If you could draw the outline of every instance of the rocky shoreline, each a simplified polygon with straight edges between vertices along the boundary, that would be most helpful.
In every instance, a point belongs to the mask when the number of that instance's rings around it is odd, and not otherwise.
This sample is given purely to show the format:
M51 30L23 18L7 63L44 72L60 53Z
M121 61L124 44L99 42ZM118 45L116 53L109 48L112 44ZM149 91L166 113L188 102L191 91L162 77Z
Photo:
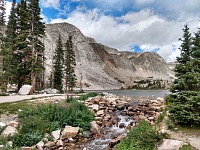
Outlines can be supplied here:
M99 149L97 150L106 149L111 149L115 147L126 135L127 131L133 127L133 126L137 126L140 120L145 120L154 125L157 119L157 118L164 108L164 98L150 99L141 97L136 100L131 98L132 97L119 96L111 94L106 94L103 96L97 96L89 99L83 102L95 115L95 121L91 121L91 127L90 131L81 131L80 127L75 127L67 126L63 129L60 129L52 132L51 135L54 140L49 142L46 134L42 141L32 147L23 147L22 150L30 150L36 147L37 149L42 150L65 149L83 149L87 150L92 149ZM1 126L5 126L5 128L1 135L5 136L16 133L18 124L17 119L6 124L1 123ZM62 98L56 99L56 98L51 100L51 102L58 103ZM46 101L41 99L40 101ZM9 144L12 144L11 140ZM0 146L3 147L3 145Z

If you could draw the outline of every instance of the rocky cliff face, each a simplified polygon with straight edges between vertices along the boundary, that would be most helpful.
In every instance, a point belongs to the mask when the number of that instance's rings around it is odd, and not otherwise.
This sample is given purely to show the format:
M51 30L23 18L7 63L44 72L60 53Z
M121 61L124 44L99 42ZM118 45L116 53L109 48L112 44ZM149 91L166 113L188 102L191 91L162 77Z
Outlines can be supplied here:
M149 78L156 80L160 79L165 80L170 80L174 78L174 73L169 67L167 63L156 53L151 53L147 52L143 53L127 52L122 52L95 42L95 40L87 37L83 35L79 29L72 25L67 23L61 23L57 24L50 24L46 25L46 37L44 38L45 50L45 58L46 56L45 67L45 79L49 79L48 78L52 69L52 64L54 51L56 47L56 42L58 38L60 32L64 44L67 40L69 35L72 36L72 39L76 56L77 66L76 65L77 86L81 85L80 84L80 77L83 76L82 82L84 86L90 89L118 89L122 87L126 87L134 85L138 80L145 80Z

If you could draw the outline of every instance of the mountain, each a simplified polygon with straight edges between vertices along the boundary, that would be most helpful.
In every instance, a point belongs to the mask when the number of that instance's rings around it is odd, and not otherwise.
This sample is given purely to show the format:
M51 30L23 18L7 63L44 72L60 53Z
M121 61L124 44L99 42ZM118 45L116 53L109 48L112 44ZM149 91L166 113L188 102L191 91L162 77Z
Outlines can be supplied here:
M46 37L44 38L45 50L45 55L46 59L45 64L45 79L48 79L52 70L52 64L54 51L56 47L56 42L60 33L63 42L67 41L69 35L72 36L72 41L74 45L73 49L74 49L76 56L77 65L75 70L77 78L77 86L79 86L81 77L82 76L83 87L90 89L115 89L131 87L135 87L140 81L144 81L148 80L152 82L155 81L170 82L175 78L173 70L171 70L165 60L160 56L156 53L152 53L148 52L140 53L124 51L119 51L116 49L97 43L94 39L84 36L79 29L72 25L67 23L59 23L55 24L46 24Z

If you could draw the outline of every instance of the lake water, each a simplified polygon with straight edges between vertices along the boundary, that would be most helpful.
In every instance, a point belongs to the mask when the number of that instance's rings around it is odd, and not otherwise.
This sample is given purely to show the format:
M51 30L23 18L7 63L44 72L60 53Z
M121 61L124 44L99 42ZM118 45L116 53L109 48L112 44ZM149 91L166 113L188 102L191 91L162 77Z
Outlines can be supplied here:
M130 96L131 97L138 97L142 96L147 97L164 97L170 94L171 93L167 90L97 90L92 92L103 92L110 93L118 95Z

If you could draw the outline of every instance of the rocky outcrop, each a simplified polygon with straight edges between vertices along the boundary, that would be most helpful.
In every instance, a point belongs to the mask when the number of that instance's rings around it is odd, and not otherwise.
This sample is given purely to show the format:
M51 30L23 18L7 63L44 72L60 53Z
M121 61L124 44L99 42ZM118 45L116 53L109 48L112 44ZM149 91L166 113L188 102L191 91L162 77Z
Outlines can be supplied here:
M128 52L124 52L96 43L94 39L84 36L79 29L72 25L67 23L59 23L57 24L50 24L46 25L46 37L44 38L45 50L45 55L46 59L45 64L46 71L45 72L45 79L47 80L50 75L52 68L53 54L56 47L56 42L60 33L61 35L63 43L67 41L69 35L72 36L73 48L75 52L77 65L75 69L76 74L77 78L77 86L81 85L80 84L80 80L81 76L83 77L82 81L84 88L97 89L118 89L122 87L127 87L139 84L134 82L135 81L147 79L150 77L156 80L161 79L164 81L169 81L173 79L174 75L173 71L169 68L168 64L156 53L151 53L147 52L143 53Z

